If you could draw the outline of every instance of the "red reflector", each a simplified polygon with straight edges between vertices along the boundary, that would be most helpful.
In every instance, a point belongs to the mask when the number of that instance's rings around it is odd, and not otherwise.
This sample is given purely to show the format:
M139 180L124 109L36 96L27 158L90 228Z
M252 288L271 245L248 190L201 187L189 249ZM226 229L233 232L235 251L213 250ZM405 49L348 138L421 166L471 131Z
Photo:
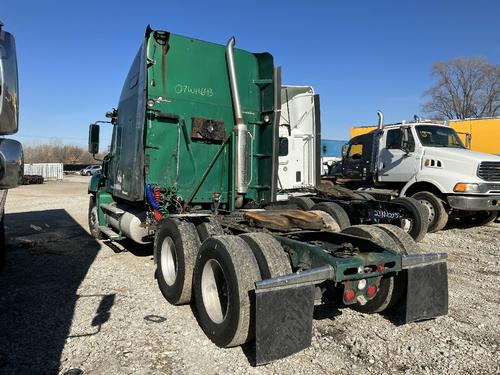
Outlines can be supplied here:
M376 293L377 291L377 287L374 285L372 285L368 287L366 293L369 298L373 297Z
M344 296L344 300L349 301L353 300L355 296L355 294L354 290L347 290L346 292L345 290Z
M383 273L385 269L384 264L378 264L377 267L377 271L382 273L382 271Z

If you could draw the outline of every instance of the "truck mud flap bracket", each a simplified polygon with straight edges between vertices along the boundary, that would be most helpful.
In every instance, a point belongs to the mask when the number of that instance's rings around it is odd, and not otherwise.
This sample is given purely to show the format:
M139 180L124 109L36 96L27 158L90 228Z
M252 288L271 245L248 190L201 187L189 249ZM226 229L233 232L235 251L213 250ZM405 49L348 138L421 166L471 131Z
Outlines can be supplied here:
M255 318L255 365L261 365L290 355L309 347L311 343L315 285L291 285L260 289L256 289L255 297L256 301L255 306L256 311Z
M404 309L402 316L405 323L435 318L444 315L448 314L448 291L447 254L443 253L436 253L432 254L419 254L404 256L402 258L402 267L406 275L406 292L401 301L400 307Z

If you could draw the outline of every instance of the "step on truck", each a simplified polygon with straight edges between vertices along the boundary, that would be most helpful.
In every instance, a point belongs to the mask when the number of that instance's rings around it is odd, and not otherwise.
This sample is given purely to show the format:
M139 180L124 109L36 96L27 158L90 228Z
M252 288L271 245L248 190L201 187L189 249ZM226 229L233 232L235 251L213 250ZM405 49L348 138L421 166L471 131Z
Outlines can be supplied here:
M17 59L14 36L3 29L3 24L0 20L0 136L10 135L14 134L18 131L19 115L18 80ZM21 144L17 141L1 137L0 140L0 272L4 266L6 258L4 218L4 208L7 196L7 190L16 187L22 182L23 170L23 154Z
M353 188L361 186L364 191L379 197L412 197L418 200L427 208L429 215L429 232L435 232L444 228L450 218L457 218L468 224L483 225L493 222L500 211L500 156L472 151L467 149L453 128L435 122L422 120L416 116L413 121L384 125L383 114L379 112L379 126L369 133L353 137L348 144L342 160L331 169L330 178L336 179Z
M207 336L219 347L233 347L254 340L255 364L260 365L289 355L310 346L314 304L334 302L369 313L397 310L402 323L437 317L447 313L448 301L446 253L421 253L413 240L398 228L390 225L349 227L340 232L328 230L333 218L321 211L310 212L294 209L265 209L276 200L278 155L278 115L280 103L280 77L270 54L249 52L234 48L235 38L224 46L148 28L125 81L117 109L107 114L113 127L111 150L104 158L101 173L90 180L89 225L92 236L113 241L129 238L138 243L152 243L154 248L155 274L161 294L173 305L193 303L199 324ZM99 148L99 124L89 126L89 151L95 155Z
M427 234L428 218L427 210L417 200L407 197L400 197L391 201L375 199L372 195L364 192L357 192L321 179L320 169L323 165L320 155L321 120L320 109L320 98L311 86L295 86L283 85L281 89L281 106L279 126L278 171L278 186L277 199L283 207L286 203L302 210L314 210L318 209L327 210L330 215L334 217L340 229L359 224L390 224L398 226L411 235L414 240L418 242Z

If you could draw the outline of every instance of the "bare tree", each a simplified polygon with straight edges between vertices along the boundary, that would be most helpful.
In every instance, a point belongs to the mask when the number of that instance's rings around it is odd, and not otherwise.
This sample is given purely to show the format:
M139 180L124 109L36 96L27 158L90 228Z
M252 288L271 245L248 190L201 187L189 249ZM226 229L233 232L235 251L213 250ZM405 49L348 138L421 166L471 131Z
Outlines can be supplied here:
M423 112L427 113L439 118L450 119L462 119L474 117L492 117L500 115L500 66L487 63L483 58L473 58L471 59L455 59L448 62L438 62L432 65L432 75L438 80L424 95L429 99L422 107Z
M88 153L86 149L80 146L64 144L58 140L53 140L48 144L41 144L31 145L27 144L23 145L24 157L25 163L52 163L57 162L67 164L93 164L97 163L95 159L93 159L92 155ZM105 155L102 153L95 156L98 158L101 158Z

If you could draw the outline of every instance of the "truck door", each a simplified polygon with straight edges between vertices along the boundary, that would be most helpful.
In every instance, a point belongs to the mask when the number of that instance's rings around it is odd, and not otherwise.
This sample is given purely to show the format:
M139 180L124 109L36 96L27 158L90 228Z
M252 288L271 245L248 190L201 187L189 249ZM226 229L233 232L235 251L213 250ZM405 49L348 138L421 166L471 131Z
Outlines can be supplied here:
M355 179L361 179L363 176L363 170L365 161L362 154L367 152L364 150L366 146L362 143L350 143L347 152L346 156L343 163L343 174L346 178Z
M291 189L303 187L310 187L314 186L313 173L311 159L313 157L314 143L314 139L311 135L299 134L291 134L293 135L283 134L280 130L279 147L279 187L282 189Z
M279 155L278 159L279 165L278 174L279 182L278 187L282 190L314 187L319 174L317 170L319 166L319 139L320 135L319 106L319 96L315 95L312 87L288 86L282 86L282 93L281 114L279 132Z
M401 149L402 139L402 133L400 128L392 129L386 131L382 140L383 147L381 147L379 159L379 180L383 182L406 182L413 178L417 170L417 165L418 161L415 154L415 143L411 128L409 129L408 138L409 153L407 153Z
M372 174L372 151L373 151L375 132L371 132L353 138L350 140L348 148L342 162L342 174L345 178L359 180L367 180L371 178Z

